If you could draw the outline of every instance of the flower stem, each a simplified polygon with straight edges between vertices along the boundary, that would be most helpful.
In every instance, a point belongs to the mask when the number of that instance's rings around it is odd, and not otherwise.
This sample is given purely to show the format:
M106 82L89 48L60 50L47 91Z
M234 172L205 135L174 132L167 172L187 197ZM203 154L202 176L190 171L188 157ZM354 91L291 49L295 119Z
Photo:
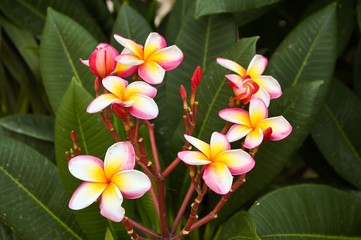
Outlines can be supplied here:
M122 221L123 224L126 229L128 234L130 235L131 239L138 240L145 239L141 237L134 231L132 224L129 222L129 218L125 216L124 217Z
M128 222L135 228L144 233L149 235L150 237L160 239L161 237L160 235L147 228L140 224L129 218L128 217Z
M161 170L158 153L157 151L157 147L154 132L154 124L153 124L146 120L144 120L145 125L146 124L148 131L149 134L152 151L155 165L156 169L160 174Z

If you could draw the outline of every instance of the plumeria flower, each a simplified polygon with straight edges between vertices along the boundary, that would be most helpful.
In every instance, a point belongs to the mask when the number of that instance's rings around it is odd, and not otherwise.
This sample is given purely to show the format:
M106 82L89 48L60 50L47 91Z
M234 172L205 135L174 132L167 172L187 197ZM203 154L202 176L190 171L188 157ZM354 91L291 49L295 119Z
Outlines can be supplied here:
M137 81L133 82L128 85L127 81L119 77L115 76L109 76L103 79L102 83L105 89L109 91L109 93L102 94L93 100L89 105L86 112L93 113L101 111L105 108L110 105L117 105L123 108L127 108L130 114L137 118L146 120L153 119L158 115L159 111L157 105L153 99L157 93L157 89L150 85L142 81Z
M171 70L175 68L180 64L183 59L183 53L178 47L174 45L167 47L165 39L159 34L155 32L151 32L146 40L144 47L129 39L127 39L117 34L114 35L114 38L126 49L115 59L120 63L127 66L138 66L138 75L145 81L151 84L158 84L162 83L166 71Z
M232 175L240 175L249 172L254 167L255 163L254 159L246 152L240 149L231 150L230 144L225 135L217 132L214 132L211 137L210 145L194 137L187 135L185 135L186 140L200 151L183 151L178 153L178 157L187 164L192 165L198 165L205 166L203 176L205 183L210 189L219 194L225 194L229 192L231 188L233 179Z
M270 140L275 141L283 139L291 133L292 127L288 121L282 116L268 118L268 110L264 102L260 99L251 99L249 107L249 112L240 108L230 108L224 109L219 112L219 116L225 120L234 123L226 135L228 140L232 142L236 141L246 136L243 146L246 148L250 149L258 147L262 142L266 138Z
M255 55L248 66L247 70L237 63L233 61L227 59L221 58L217 58L217 62L222 66L236 73L237 74L229 74L225 76L231 81L232 87L237 97L238 95L250 90L254 92L252 98L259 98L263 100L266 104L266 106L269 106L270 99L274 99L279 97L282 95L282 91L278 81L271 76L262 75L266 67L268 62L267 58L266 58L261 55Z
M69 203L69 208L75 210L79 210L89 206L94 202L98 200L100 204L100 214L114 222L119 222L123 219L125 211L121 205L123 201L123 197L130 199L135 199L141 197L150 189L151 183L148 177L143 173L137 170L133 170L135 163L135 155L133 147L130 142L118 142L109 147L105 156L104 162L96 157L88 155L80 155L73 158L69 161L68 166L70 173L75 177L83 181L75 191L72 196Z

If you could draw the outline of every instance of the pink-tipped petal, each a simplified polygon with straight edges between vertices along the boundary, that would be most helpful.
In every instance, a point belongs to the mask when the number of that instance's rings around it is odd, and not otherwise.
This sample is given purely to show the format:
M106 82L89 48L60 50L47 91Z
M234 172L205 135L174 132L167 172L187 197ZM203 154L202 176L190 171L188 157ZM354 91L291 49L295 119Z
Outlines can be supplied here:
M105 78L104 78L102 82L103 85L108 91L112 93L120 99L123 99L124 97L125 88L127 87L128 83L127 81L119 77L115 76L109 76Z
M119 98L113 94L111 93L107 93L109 94L103 94L94 99L88 106L86 111L89 113L93 113L102 111L103 109L107 107L111 104L115 102L119 101Z
M252 128L251 128L247 126L238 124L234 124L229 130L226 135L227 138L229 142L233 142L238 140L242 138L248 134L248 133L252 131Z
M246 110L239 108L227 108L219 111L219 116L223 119L229 122L243 125L247 126L251 126L249 115L249 114Z
M97 182L107 182L103 169L104 167L103 161L93 156L87 155L80 155L71 159L68 163L68 168L71 174L75 177L79 179L84 181Z
M119 189L113 184L109 184L107 188L104 191L101 197L100 204L100 211L101 215L102 215L108 219L115 222L119 222L123 219L125 212L124 208L121 205L123 201L123 198L121 193Z
M148 120L153 119L157 117L159 113L159 110L157 105L153 99L145 95L137 94L135 94L131 96L131 100L134 100L134 104L130 107L129 108L129 113L136 118Z
M129 49L131 52L135 54L138 58L142 59L143 57L143 50L141 46L135 42L129 39L127 39L117 34L114 34L114 36L115 40L125 48Z
M206 184L210 189L218 194L224 195L230 191L232 185L233 177L230 172L228 168L223 163L219 162L215 162L205 167L203 178Z
M260 99L253 99L250 101L249 112L250 118L252 126L256 126L259 122L268 117L268 111L267 107L264 102Z
M218 155L215 161L224 163L230 171L232 175L238 175L243 174L248 172L254 167L255 163L254 159L246 152L240 149L234 149L236 150L232 150L226 151Z
M211 149L209 144L201 140L189 135L184 135L184 136L188 142L203 153L208 158L206 159L210 159L211 155Z
M269 126L272 130L272 132L268 139L275 141L283 139L288 136L291 132L292 131L292 127L288 121L282 116L277 116L279 117L274 117L266 119L261 122L259 126L261 127L263 131L267 129Z
M159 33L153 32L149 34L146 40L144 47L144 59L148 59L152 54L161 49L166 47L166 42L163 36L162 37Z
M166 48L164 48L152 54L147 60L148 61L152 61L158 63L164 70L168 71L173 69L177 67L182 62L183 58L183 53L177 46L173 45Z
M274 99L279 97L282 95L282 91L281 87L279 83L276 79L271 76L261 76L254 79L253 79L259 86L267 91L270 96L270 99Z
M124 197L130 199L134 199L142 197L146 192L150 189L151 185L150 179L143 173L139 171L135 170L129 170L118 173L112 177L111 181L112 183L116 185L121 192L123 196Z
M252 149L257 147L262 143L263 139L263 133L261 128L257 128L248 133L245 139L243 146L248 149Z
M84 60L81 58L80 57L80 61L85 65L89 67L90 65L89 64L89 60Z
M157 89L154 87L145 82L141 81L135 81L128 85L125 92L125 97L126 99L131 98L131 96L135 94L139 94L147 96L151 98L153 98L155 97L157 93Z
M74 192L69 202L69 208L75 210L79 210L89 206L90 205L97 200L107 186L109 184L105 183L101 183L83 182Z
M270 103L270 97L269 93L264 89L265 88L259 87L258 91L254 94L252 95L251 99L260 99L265 103L266 107L268 107Z
M247 75L250 75L252 79L257 77L261 75L264 71L268 63L268 62L267 58L261 55L255 55L251 61L247 69Z
M135 154L134 149L132 145L129 141L124 141L122 142L118 142L109 147L106 153L104 161L104 166L105 174L108 179L110 179L116 174L121 171L133 169L135 164Z
M137 70L137 66L128 66L118 63L117 62L116 69L114 70L114 74L119 77L124 78L126 78L134 74Z
M123 65L130 66L136 66L140 65L144 63L144 60L140 59L139 58L139 57L134 55L128 54L122 54L115 57L115 60L119 63Z
M228 74L224 76L235 85L240 88L244 87L243 86L243 82L242 79L239 75L235 74Z
M165 74L165 70L155 62L146 62L138 67L138 74L142 79L150 84L158 84L162 83Z
M213 159L217 157L217 155L225 151L230 149L230 144L226 136L222 134L217 132L213 132L211 136L210 144L211 152L211 158Z
M208 157L201 152L197 151L180 151L182 152L178 152L178 157L184 162L189 165L206 165L211 163L211 161L207 158Z
M242 77L243 76L246 74L246 71L242 66L235 62L228 59L222 58L218 58L216 59L217 63L226 68L236 73Z

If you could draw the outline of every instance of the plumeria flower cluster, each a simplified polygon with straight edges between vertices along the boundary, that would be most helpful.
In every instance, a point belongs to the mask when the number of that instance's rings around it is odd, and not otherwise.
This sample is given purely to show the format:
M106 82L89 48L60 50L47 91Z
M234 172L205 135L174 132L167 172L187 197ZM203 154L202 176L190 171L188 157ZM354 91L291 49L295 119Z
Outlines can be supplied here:
M69 203L70 208L76 210L82 209L95 202L99 202L100 214L114 222L122 222L133 239L139 239L137 233L133 230L133 226L151 237L159 239L167 239L171 236L175 239L181 239L192 230L215 218L232 193L244 183L246 173L253 169L256 163L254 158L256 150L266 140L281 140L291 133L292 127L283 116L268 117L268 108L271 99L279 98L282 93L280 85L272 76L262 75L267 65L267 59L260 55L254 56L247 69L232 60L217 58L218 64L236 73L225 75L234 94L231 98L230 107L219 111L219 116L228 122L220 133L216 131L211 134L210 144L193 136L196 123L198 104L195 98L197 90L202 78L202 67L196 68L191 78L191 93L188 106L187 92L184 86L180 85L180 94L183 102L185 133L185 144L172 163L162 171L154 133L154 124L148 121L159 116L159 109L154 99L157 94L157 89L154 85L162 83L166 72L179 66L183 59L183 52L175 45L167 46L165 39L159 33L151 32L146 40L144 46L117 34L113 36L124 48L120 55L114 47L106 43L100 43L87 60L81 60L96 76L94 84L96 96L89 104L86 110L89 114L100 112L101 119L112 134L116 143L109 147L105 155L104 161L91 155L80 155L76 139L72 134L75 156L68 157L70 174L83 181L73 194ZM165 198L164 180L181 161L189 167L191 182L188 192L176 217L172 228L168 229ZM125 210L122 206L123 198L134 199L142 197L148 191L152 198L161 223L162 235L158 234L126 217ZM211 213L195 223L198 208L208 189L220 195L221 199ZM127 140L121 140L113 125L112 111L123 122ZM190 215L181 231L177 235L176 232L194 191L198 194L191 206ZM145 149L144 140L139 135L140 124L144 124L148 130L152 157ZM232 149L231 143L243 139L242 147ZM137 164L143 171L135 170Z

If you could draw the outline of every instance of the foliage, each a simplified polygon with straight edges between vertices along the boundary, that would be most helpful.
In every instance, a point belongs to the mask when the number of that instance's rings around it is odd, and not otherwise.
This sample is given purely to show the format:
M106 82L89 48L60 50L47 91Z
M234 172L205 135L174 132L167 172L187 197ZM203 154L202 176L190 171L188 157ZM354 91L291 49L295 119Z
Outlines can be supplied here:
M247 181L231 196L216 219L189 234L190 239L361 239L359 225L361 221L361 145L359 124L361 120L361 43L360 39L361 19L361 0L299 0L293 1L239 0L177 0L169 13L157 27L154 23L157 6L157 0L117 0L101 1L95 0L61 1L1 0L0 5L0 195L0 239L125 239L130 237L121 224L110 222L101 217L97 206L78 211L70 211L67 207L72 193L80 182L69 173L65 152L73 148L70 132L76 131L81 154L89 154L103 159L107 149L114 141L98 114L89 114L84 111L95 96L93 74L79 61L89 57L99 42L110 43L121 51L122 47L112 37L116 33L140 43L144 42L150 32L158 32L167 38L168 45L175 44L183 51L184 59L178 68L167 73L163 83L157 86L158 92L156 99L161 114L153 122L162 168L167 167L181 150L184 143L183 109L179 88L181 84L187 89L191 89L190 79L195 68L200 65L203 70L203 78L197 93L199 108L194 136L207 142L213 131L221 131L224 122L218 116L219 111L227 106L232 93L223 75L231 73L215 62L217 57L228 58L246 67L256 53L268 56L269 64L266 71L280 82L283 92L281 99L272 100L269 111L271 116L283 115L294 127L290 137L278 142L267 142L261 146L256 155L256 166L247 176ZM166 182L168 221L172 223L187 191L187 169L180 164ZM161 227L149 194L134 202L124 201L124 207L129 217L145 224L147 228L159 233ZM200 219L212 211L219 200L219 196L211 194L202 199L208 204L199 211ZM139 130L147 153L152 152L149 133L143 125ZM120 121L113 126L120 136L126 134Z

